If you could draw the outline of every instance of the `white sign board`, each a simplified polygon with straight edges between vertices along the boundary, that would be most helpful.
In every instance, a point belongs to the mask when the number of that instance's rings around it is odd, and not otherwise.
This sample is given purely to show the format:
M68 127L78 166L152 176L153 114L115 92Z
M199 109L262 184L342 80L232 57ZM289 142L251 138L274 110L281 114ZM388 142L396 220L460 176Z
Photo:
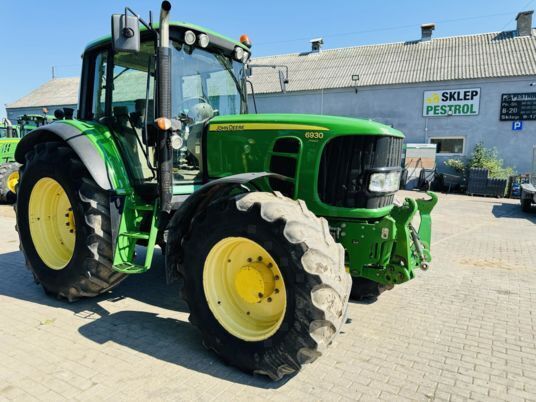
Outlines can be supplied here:
M423 117L429 117L464 116L478 115L479 111L480 95L480 88L472 88L468 89L451 89L428 91L424 91L423 102Z

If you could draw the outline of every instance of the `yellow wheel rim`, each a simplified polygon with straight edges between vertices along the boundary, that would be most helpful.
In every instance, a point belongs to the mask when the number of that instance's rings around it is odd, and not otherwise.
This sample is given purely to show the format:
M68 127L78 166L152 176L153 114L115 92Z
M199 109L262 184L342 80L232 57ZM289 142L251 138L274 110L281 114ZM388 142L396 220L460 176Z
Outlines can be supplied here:
M10 192L14 194L16 193L16 185L18 184L19 180L19 172L17 171L15 171L8 176L7 182L7 186Z
M36 183L31 192L28 209L30 234L35 248L39 256L46 266L54 270L60 270L66 267L70 261L74 253L76 237L75 222L71 204L65 191L59 183L51 178L42 178Z
M246 341L261 341L269 338L279 329L283 321L286 309L286 290L283 277L275 260L264 248L257 243L249 239L241 237L228 237L215 244L209 253L204 265L203 278L204 292L210 309L219 323L232 335Z

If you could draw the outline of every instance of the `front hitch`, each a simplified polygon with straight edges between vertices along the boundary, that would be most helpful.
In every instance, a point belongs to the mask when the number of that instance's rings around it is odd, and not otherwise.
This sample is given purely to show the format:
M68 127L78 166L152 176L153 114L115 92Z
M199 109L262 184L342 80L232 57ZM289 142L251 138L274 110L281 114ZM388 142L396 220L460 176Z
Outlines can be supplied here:
M428 269L432 259L430 251L431 233L431 219L430 214L437 202L437 195L432 192L428 192L429 199L420 199L406 198L404 202L393 207L390 214L377 221L369 222L337 219L330 221L330 228L335 239L342 244L346 251L346 260L350 273L356 277L363 277L387 286L403 283L413 278L415 268ZM420 224L417 231L412 224L412 220L418 211L420 216Z
M394 256L391 261L391 264L400 265L406 271L411 271L415 267L419 267L424 270L429 269L429 264L432 260L430 249L431 239L431 218L430 214L439 199L436 194L432 192L426 192L430 199L418 199L406 198L402 205L395 206L391 212L391 216L395 219L397 228L397 235ZM413 218L418 211L420 218L420 224L417 232L412 223ZM412 278L414 273L408 272Z

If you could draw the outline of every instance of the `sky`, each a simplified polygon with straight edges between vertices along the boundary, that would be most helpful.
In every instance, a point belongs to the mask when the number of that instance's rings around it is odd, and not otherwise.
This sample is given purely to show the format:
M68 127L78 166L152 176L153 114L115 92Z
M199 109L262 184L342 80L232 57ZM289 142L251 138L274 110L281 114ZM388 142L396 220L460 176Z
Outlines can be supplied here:
M234 38L246 32L253 43L253 57L306 51L310 48L309 39L324 37L324 48L335 48L380 43L398 42L419 39L421 23L436 23L435 38L515 29L517 12L536 8L536 0L455 0L443 1L417 0L376 0L372 1L350 0L334 0L324 1L302 0L239 1L235 0L172 1L171 19L198 24ZM150 9L157 20L160 2L156 0L27 0L22 8L19 0L0 0L0 33L3 61L0 65L0 118L5 116L4 105L20 98L50 79L54 65L57 77L80 76L81 54L86 44L94 39L110 33L110 16L128 6L146 20Z

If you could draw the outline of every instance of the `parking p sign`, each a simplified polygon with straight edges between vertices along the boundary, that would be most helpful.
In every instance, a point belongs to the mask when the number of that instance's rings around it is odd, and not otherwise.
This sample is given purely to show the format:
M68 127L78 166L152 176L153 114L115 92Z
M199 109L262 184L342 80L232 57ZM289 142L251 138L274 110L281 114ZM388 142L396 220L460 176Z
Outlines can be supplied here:
M517 121L513 121L512 124L512 130L515 131L521 131L523 127L523 122L519 120Z

